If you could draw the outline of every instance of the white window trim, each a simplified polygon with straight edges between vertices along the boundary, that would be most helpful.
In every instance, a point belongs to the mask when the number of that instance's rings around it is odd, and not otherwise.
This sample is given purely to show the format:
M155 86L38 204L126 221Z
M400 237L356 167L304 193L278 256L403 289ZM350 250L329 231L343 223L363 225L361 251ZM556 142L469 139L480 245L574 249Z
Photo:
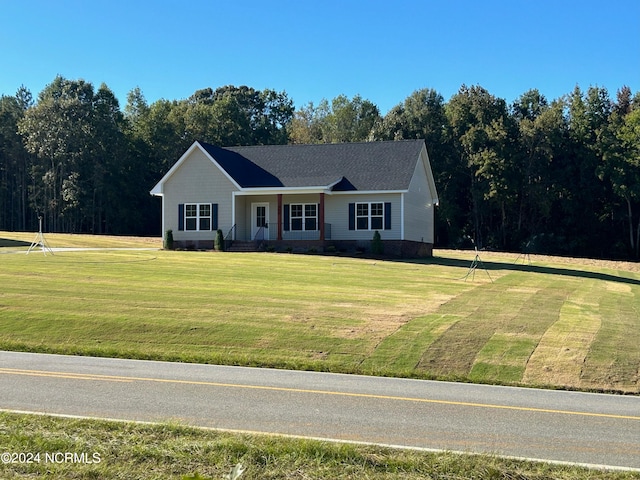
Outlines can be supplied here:
M371 202L355 202L355 231L366 231L383 230L385 220L384 216L385 212L384 207L384 202L376 201ZM358 215L358 205L367 205L367 228L359 228L358 223L358 218L365 218L365 215ZM382 215L372 215L372 205L382 205ZM382 220L382 224L380 228L372 228L372 218L379 218Z
M195 231L212 231L213 221L213 208L211 203L202 202L204 203L184 203L184 231L194 232ZM208 217L209 221L209 229L200 229L200 220ZM200 216L200 207L203 205L207 205L209 208L209 216ZM195 218L196 222L196 229L187 229L187 219L193 219ZM187 216L187 210L189 206L196 206L196 216Z
M290 203L289 206L289 231L319 231L319 207L317 203ZM312 230L306 230L306 218L314 218L315 220L316 228ZM316 216L306 216L306 206L314 204L316 211ZM297 219L301 219L302 223L302 230L293 230L293 222L294 218ZM302 206L302 217L296 216L295 218L293 215L293 206Z

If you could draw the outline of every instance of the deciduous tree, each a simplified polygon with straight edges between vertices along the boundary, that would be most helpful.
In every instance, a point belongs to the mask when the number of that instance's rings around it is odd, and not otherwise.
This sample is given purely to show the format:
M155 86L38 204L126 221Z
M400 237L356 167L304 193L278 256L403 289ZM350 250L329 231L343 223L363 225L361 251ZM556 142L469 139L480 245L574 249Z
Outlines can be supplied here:
M22 139L18 133L18 124L26 111L33 103L31 94L23 85L14 96L0 96L0 228L15 230L24 230L31 226L29 222L28 205L29 172L33 159L31 155L27 153L22 143Z
M289 138L292 143L336 143L366 141L373 140L373 128L381 119L378 106L356 94L350 101L345 95L338 95L330 103L324 98L317 107L310 103L295 113L292 121Z
M468 87L463 85L456 95L451 98L446 108L449 130L456 153L467 166L471 204L473 233L476 243L479 247L485 246L485 235L493 233L499 233L491 241L504 248L507 242L507 210L515 197L513 177L515 171L510 142L513 137L513 126L508 114L505 101L495 97L483 88L478 86ZM496 222L492 211L491 204L497 205L498 218ZM491 228L496 223L498 228Z

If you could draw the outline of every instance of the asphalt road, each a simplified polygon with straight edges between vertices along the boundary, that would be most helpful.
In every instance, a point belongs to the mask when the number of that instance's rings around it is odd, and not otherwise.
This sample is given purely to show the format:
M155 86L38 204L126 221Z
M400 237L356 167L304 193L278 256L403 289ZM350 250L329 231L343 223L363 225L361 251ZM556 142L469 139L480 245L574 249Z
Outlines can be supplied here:
M363 442L416 448L485 453L552 461L640 469L640 397L595 394L306 372L22 353L0 352L0 409L140 421L176 420L186 424L228 430L282 434L335 440Z

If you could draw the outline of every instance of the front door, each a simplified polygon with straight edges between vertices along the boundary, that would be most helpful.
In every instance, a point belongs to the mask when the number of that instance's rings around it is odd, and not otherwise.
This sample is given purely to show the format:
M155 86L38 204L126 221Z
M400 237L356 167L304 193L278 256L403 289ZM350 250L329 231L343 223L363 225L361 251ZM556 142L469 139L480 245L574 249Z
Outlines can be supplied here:
M269 239L268 229L269 227L268 223L269 219L269 203L252 203L252 217L251 238L257 240Z

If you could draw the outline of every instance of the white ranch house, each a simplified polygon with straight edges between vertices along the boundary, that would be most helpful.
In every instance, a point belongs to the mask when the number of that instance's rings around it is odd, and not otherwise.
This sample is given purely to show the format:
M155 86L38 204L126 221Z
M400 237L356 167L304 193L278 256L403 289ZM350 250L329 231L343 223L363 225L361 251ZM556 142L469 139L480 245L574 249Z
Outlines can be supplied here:
M331 246L337 249L368 249L375 231L380 233L386 253L397 256L431 256L434 239L434 210L438 198L425 143L421 140L305 145L284 145L223 148L195 141L152 190L150 194L162 197L162 231L172 230L176 246L211 249L217 229L222 230L227 240L237 249L271 245L276 248L307 249L312 247L321 250Z

